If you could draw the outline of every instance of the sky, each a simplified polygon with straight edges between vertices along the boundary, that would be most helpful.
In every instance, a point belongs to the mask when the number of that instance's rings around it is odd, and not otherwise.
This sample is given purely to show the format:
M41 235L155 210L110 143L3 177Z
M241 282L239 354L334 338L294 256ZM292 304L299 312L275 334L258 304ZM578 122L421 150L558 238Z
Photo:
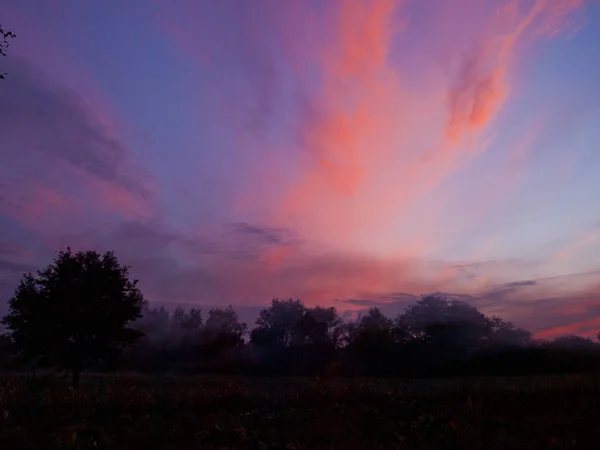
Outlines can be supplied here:
M301 298L308 305L335 306L346 318L373 305L394 316L421 294L439 292L457 294L487 314L503 317L545 339L571 333L593 337L600 329L600 127L600 2L591 0L133 0L90 2L76 0L0 0L0 24L18 35L0 62L0 152L0 310L5 307L22 274L48 265L59 248L111 250L130 268L151 303L207 307L232 305L246 318L275 298Z

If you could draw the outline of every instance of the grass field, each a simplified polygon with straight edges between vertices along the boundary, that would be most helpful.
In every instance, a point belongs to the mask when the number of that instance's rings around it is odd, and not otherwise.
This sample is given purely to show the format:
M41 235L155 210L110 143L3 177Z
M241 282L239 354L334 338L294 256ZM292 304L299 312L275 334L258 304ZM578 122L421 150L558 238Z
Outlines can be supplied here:
M32 380L11 374L0 378L0 449L92 448L99 449L392 449L535 449L600 448L600 376L572 376L488 379L410 380L199 378L163 378L128 375L84 377L79 393L73 392L59 376L40 376Z

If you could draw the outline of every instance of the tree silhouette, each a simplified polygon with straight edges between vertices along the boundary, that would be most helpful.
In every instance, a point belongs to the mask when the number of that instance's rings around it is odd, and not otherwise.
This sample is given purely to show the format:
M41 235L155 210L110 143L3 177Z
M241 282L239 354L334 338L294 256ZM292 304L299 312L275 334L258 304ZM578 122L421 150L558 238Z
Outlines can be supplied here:
M34 276L30 274L24 275L9 304L9 312L2 321L10 331L9 335L19 355L25 359L36 360L38 365L66 370L72 377L73 387L77 390L81 371L88 363L99 361L109 362L119 355L125 346L136 341L143 334L126 326L138 317L145 302L136 281L129 280L128 266L121 266L113 252L100 253L91 251L73 253L68 247L66 251L60 251L54 262Z
M244 338L247 333L247 325L244 323L240 323L236 312L233 309L231 305L224 309L211 309L208 314L208 317L202 331L201 338L201 347L200 356L206 359L218 362L221 361L226 361L237 354L239 349L244 345Z
M304 337L299 326L306 312L306 308L300 300L289 299L285 301L277 299L273 299L271 305L267 308L261 310L259 317L256 321L257 327L252 331L251 338L252 343L256 345L272 348L286 348L303 341Z
M317 306L316 307L307 309L305 314L299 325L301 334L305 336L305 340L313 344L328 345L334 348L338 347L340 343L343 330L342 325L343 323L336 310L333 306L328 308Z
M306 375L323 372L330 361L335 358L337 347L341 339L342 323L334 308L308 308L299 300L288 299L284 300L274 299L269 307L261 310L260 315L256 322L257 327L252 330L251 337L251 343L254 350L270 370L285 373L299 372Z
M395 323L384 315L379 308L371 307L367 313L359 316L355 322L347 324L346 341L346 350L350 358L351 365L358 374L382 374L395 362L394 351L400 333L396 329Z
M492 346L497 347L495 348L502 347L528 346L532 340L532 336L530 332L520 328L515 328L512 323L497 317L493 317L486 319L486 324L489 331Z
M176 308L171 317L170 330L170 337L171 343L179 347L179 353L186 355L192 355L198 344L203 324L203 319L201 309L192 309L187 313L182 307Z
M486 317L474 307L463 301L451 298L443 294L432 294L423 296L419 301L414 304L408 306L405 311L401 316L401 320L407 327L412 338L416 339L425 338L429 335L428 330L433 324L464 323L468 323L481 328L485 328Z
M232 343L232 345L238 345L244 341L244 337L247 332L247 324L239 322L237 314L231 305L224 309L215 308L210 310L208 316L204 329L206 339L220 338Z
M6 56L6 52L9 46L9 42L8 39L12 39L16 37L16 35L10 31L6 30L0 24L0 55L2 56ZM7 74L0 73L0 79L4 79L4 75L6 75Z

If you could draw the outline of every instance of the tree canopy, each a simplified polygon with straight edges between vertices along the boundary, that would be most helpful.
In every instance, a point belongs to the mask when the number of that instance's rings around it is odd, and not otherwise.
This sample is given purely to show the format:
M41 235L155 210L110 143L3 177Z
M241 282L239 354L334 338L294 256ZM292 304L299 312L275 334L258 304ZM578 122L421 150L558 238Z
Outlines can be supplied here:
M262 309L250 333L246 324L241 322L233 307L209 309L206 315L199 307L190 309L149 306L128 274L128 268L120 265L113 253L81 252L75 254L68 250L60 253L52 265L34 275L25 275L10 302L10 311L4 320L11 333L0 341L0 365L27 362L23 367L32 367L32 363L64 369L72 373L75 385L83 367L100 370L115 366L105 364L125 350L118 360L121 367L136 371L170 373L226 373L267 375L400 376L407 377L473 375L523 375L535 373L557 373L576 370L586 371L600 369L600 344L585 338L569 336L550 341L535 340L530 333L498 317L488 316L463 300L467 297L440 293L421 296L395 317L388 317L377 306L366 309L350 320L344 321L333 307L306 306L300 299L274 300ZM20 359L10 358L16 351Z
M112 251L101 254L95 251L73 252L69 249L60 251L54 262L35 275L25 274L9 303L9 312L2 321L10 331L9 335L15 348L23 359L35 360L39 366L54 367L71 372L73 384L76 388L81 370L91 361L109 361L118 356L124 347L135 342L142 333L127 326L141 315L144 299L137 285L137 280L130 280L127 266L122 266Z

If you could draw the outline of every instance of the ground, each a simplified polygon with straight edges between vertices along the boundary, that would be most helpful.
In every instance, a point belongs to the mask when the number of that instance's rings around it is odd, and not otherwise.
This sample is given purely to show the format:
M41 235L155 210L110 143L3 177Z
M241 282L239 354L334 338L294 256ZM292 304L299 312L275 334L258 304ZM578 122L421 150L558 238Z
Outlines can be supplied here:
M352 449L541 449L600 448L600 375L582 375L545 377L429 380L297 379L273 379L217 377L178 378L121 374L117 376L85 376L78 394L59 376L38 376L32 381L25 376L7 375L0 379L0 449L80 448L111 449Z

